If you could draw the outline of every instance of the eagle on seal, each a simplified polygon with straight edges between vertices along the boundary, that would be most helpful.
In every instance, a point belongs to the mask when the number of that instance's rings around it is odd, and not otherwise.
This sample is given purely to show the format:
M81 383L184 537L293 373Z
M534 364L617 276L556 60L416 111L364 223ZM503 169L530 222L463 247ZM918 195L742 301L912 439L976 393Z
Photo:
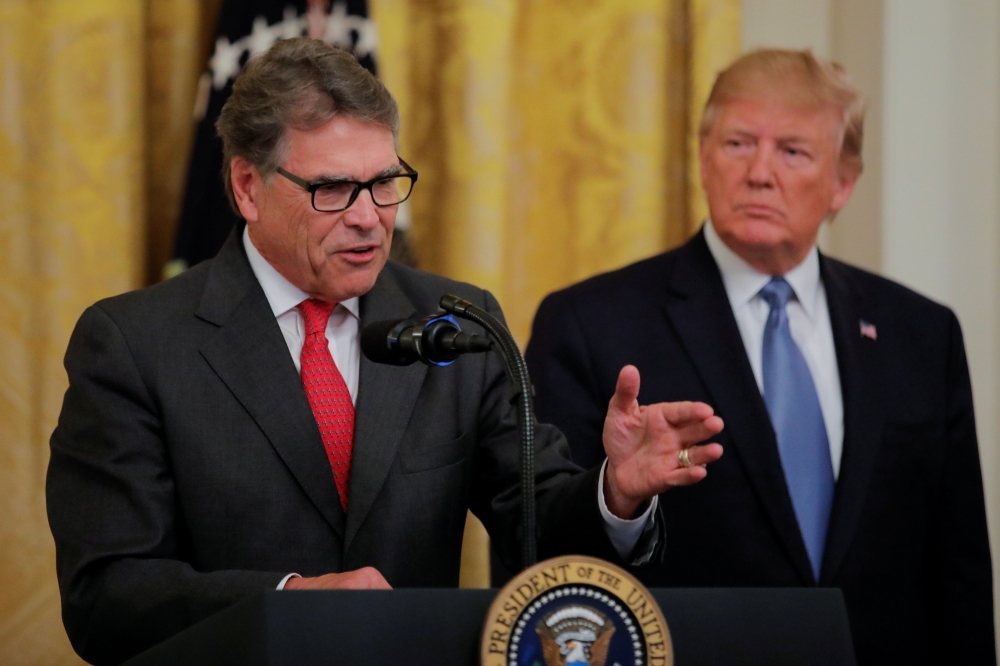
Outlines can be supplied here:
M605 666L611 638L615 630L614 625L602 613L588 606L578 605L570 605L556 610L545 616L536 626L536 632L539 636L546 666Z

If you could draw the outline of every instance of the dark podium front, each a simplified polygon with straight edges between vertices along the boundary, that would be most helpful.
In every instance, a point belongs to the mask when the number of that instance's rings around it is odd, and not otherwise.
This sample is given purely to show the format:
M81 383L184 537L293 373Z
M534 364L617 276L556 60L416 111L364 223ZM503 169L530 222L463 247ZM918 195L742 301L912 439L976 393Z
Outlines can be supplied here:
M130 666L183 665L299 666L353 664L443 664L472 666L479 663L479 640L485 616L498 590L448 590L404 589L389 591L306 591L261 593L198 624L127 662ZM676 666L770 665L848 666L855 664L846 612L841 592L835 589L717 589L652 589L671 630Z

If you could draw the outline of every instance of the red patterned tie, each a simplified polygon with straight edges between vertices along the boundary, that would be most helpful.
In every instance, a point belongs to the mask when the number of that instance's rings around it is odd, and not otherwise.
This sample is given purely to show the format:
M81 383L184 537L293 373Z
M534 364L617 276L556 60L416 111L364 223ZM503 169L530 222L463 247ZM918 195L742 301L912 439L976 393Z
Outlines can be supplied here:
M301 302L298 307L305 324L306 336L301 353L301 377L306 395L318 426L323 444L330 462L343 510L347 513L350 470L355 412L348 388L333 359L325 333L328 320L335 305L314 299Z

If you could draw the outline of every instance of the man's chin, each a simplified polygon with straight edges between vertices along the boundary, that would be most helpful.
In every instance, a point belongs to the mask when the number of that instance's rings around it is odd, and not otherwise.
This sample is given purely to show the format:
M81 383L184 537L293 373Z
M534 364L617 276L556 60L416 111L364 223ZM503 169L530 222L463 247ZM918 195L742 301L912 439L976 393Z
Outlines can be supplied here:
M376 259L361 266L349 264L345 266L342 262L336 262L341 265L321 276L321 281L324 293L330 300L341 302L351 298L363 296L372 289L385 263L385 257L380 260Z
M719 234L723 239L742 246L763 250L770 247L776 247L787 241L787 231L780 221L770 218L752 218L744 220L737 224L725 235Z

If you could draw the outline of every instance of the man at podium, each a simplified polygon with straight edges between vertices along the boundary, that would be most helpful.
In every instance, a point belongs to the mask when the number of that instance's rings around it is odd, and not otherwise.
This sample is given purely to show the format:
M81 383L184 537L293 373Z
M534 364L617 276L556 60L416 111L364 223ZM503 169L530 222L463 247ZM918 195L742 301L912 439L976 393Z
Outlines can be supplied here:
M376 365L360 355L359 332L367 323L432 313L443 293L456 294L500 316L494 297L474 287L386 262L398 204L408 197L418 174L396 155L398 112L392 96L350 55L318 41L291 38L247 65L220 117L227 192L243 219L218 256L161 285L98 302L81 316L64 359L70 382L52 444L46 492L67 633L79 655L96 663L117 663L252 594L268 589L456 586L466 509L480 517L511 567L518 563L519 438L503 367L494 354L470 355L447 367ZM694 446L720 432L723 423L705 403L638 405L639 372L625 367L607 414L607 463L587 473L569 462L564 437L552 427L537 426L538 556L580 552L635 565L655 560L662 547L656 495L669 487L697 483L723 451L718 444Z

